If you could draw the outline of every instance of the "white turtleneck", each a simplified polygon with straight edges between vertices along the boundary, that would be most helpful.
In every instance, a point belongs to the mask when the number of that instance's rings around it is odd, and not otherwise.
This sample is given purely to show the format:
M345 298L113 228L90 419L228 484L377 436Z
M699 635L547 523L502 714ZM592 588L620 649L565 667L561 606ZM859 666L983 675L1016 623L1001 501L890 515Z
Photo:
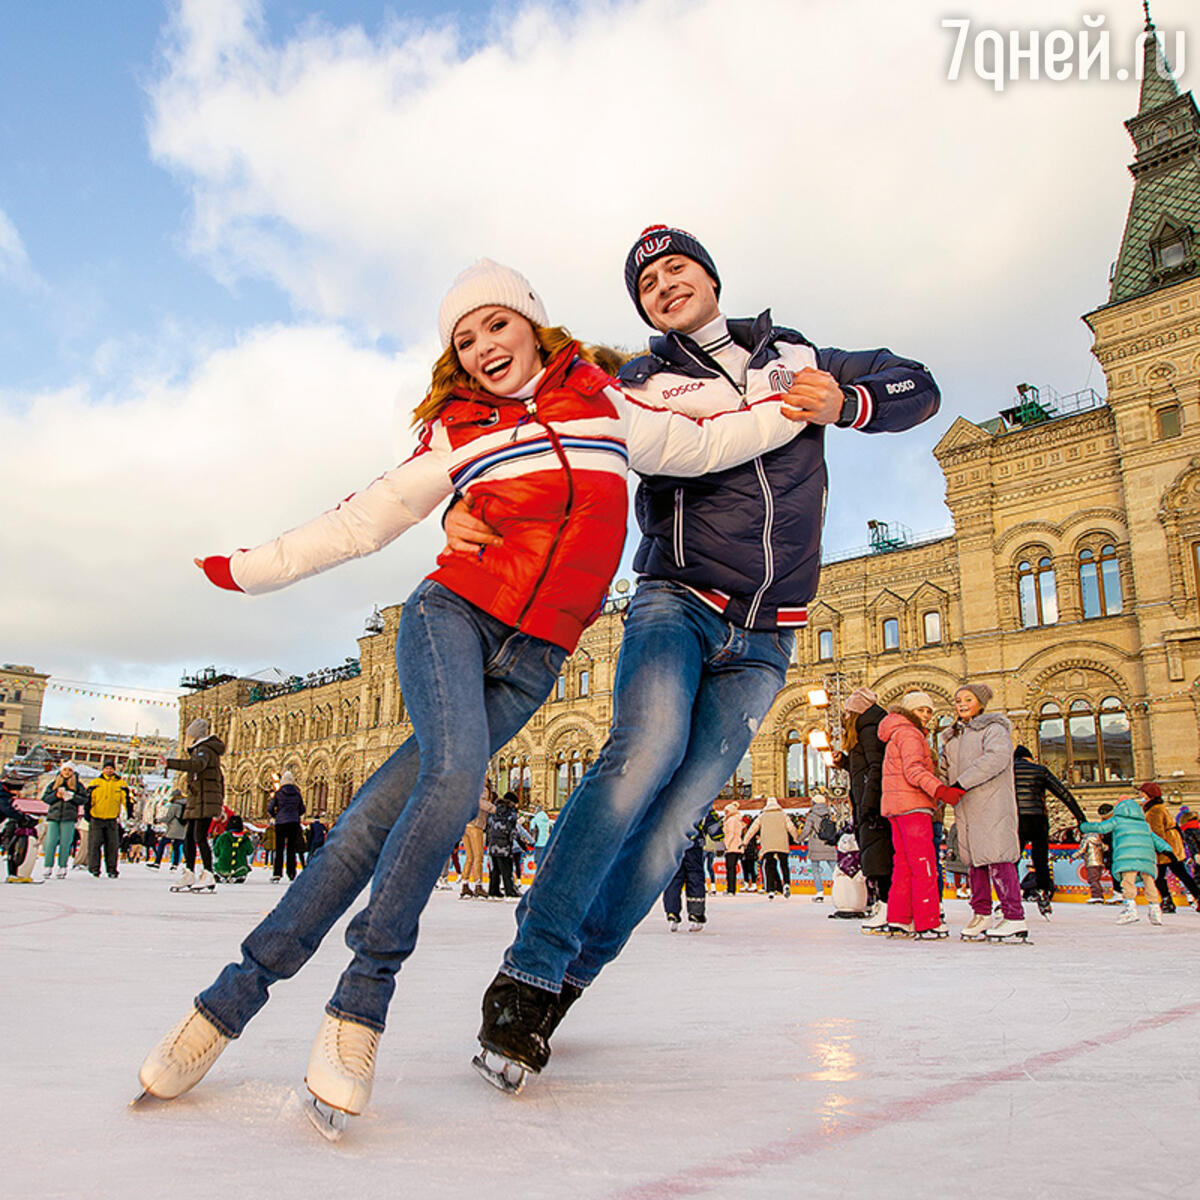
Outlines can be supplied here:
M714 320L691 333L690 337L699 345L701 349L717 362L740 390L745 391L747 368L750 354L734 341L729 332L726 318L721 313Z
M521 400L529 399L534 393L545 373L544 367L513 392L502 394L502 398Z

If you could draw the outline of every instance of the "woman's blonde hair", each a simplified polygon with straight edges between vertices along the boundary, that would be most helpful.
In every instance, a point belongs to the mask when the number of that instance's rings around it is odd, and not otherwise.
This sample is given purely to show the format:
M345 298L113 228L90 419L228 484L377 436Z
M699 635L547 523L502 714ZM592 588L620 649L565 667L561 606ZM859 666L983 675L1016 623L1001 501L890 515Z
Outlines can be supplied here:
M462 367L452 343L434 364L429 392L414 412L414 424L430 423L438 417L456 388L477 389L476 383ZM613 375L633 355L607 346L579 343L579 357ZM544 364L575 340L567 329L561 326L548 327L531 324Z

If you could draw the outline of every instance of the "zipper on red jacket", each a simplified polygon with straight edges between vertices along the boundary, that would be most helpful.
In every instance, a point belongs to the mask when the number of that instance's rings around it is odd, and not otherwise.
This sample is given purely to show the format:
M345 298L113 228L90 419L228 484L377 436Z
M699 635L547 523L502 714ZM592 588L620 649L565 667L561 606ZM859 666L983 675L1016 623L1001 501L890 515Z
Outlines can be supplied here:
M532 419L543 425L562 465L567 481L567 497L564 508L564 513L541 571L517 619L516 625L519 628L536 600L539 591L544 583L568 523L573 508L574 494L573 475L567 458L557 435L548 422L541 420L537 411L536 398L532 397L524 403Z

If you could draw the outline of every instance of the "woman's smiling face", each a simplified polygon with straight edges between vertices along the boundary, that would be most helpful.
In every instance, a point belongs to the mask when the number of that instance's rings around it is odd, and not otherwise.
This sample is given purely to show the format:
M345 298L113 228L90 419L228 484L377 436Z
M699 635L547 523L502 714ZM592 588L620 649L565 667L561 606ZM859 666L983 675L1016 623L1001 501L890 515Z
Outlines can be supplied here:
M452 336L452 343L463 370L483 389L497 395L510 394L518 390L542 368L540 349L531 323L524 317L505 307L490 305L471 311L458 322Z

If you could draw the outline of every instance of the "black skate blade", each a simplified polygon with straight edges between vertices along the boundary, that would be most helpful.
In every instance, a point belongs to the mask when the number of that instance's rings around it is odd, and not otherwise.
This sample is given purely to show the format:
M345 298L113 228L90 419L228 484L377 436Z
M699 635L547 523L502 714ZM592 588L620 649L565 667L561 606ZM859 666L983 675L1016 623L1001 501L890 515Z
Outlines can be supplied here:
M508 1095L516 1096L523 1090L528 1074L528 1069L516 1062L492 1051L485 1049L472 1058L472 1065L480 1075L496 1088Z
M333 1108L310 1093L304 1104L304 1111L316 1130L328 1141L337 1142L342 1138L347 1126L349 1114Z
M149 1091L144 1089L131 1099L127 1107L132 1108L137 1108L141 1106L145 1100L154 1099Z

